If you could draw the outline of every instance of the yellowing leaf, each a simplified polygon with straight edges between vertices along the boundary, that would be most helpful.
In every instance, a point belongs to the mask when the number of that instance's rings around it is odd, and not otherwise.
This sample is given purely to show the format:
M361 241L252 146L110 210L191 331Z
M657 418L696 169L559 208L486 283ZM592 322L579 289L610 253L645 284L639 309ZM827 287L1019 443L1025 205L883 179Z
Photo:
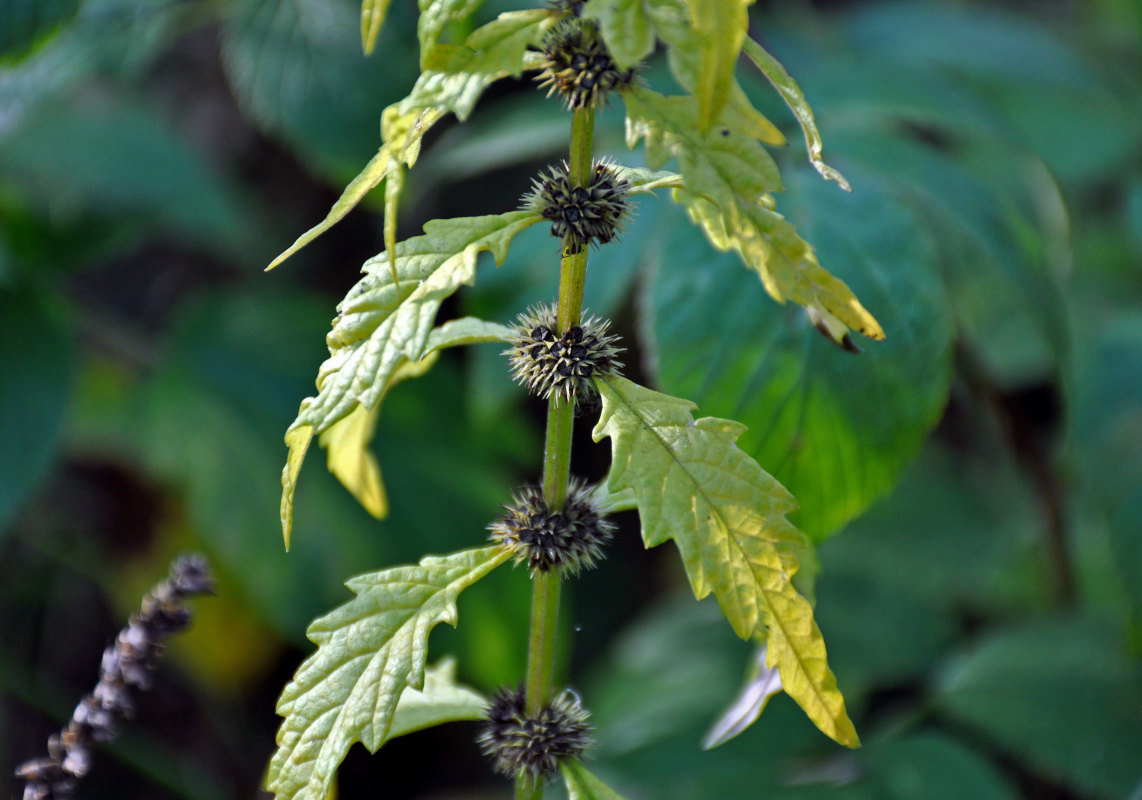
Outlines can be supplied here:
M574 759L561 764L560 768L569 800L624 800L620 796L584 767L579 760Z
M784 516L797 507L791 495L735 444L745 427L732 421L707 417L695 421L692 417L693 403L651 391L618 376L595 381L604 405L592 438L611 438L612 463L606 489L613 493L634 490L645 544L650 548L672 538L677 546L694 593L700 599L712 592L737 634L744 638L755 636L767 641L769 666L778 668L785 689L822 731L843 745L858 746L858 739L826 660L825 645L808 603L793 587L792 578L798 568L797 553L804 539Z
M393 738L450 721L486 719L488 702L481 694L456 682L456 664L454 659L446 658L426 669L423 689L407 687L402 694L393 714L388 737Z
M449 24L467 19L480 5L483 0L420 0L420 13L418 21L418 37L420 45L420 65L423 70L430 60L442 33Z
M468 318L431 330L440 303L462 285L474 281L476 258L481 251L491 251L498 265L506 256L510 241L517 233L541 219L535 212L517 211L499 215L431 221L425 225L426 234L398 243L393 262L384 252L366 262L363 276L338 307L339 313L327 338L330 356L320 367L317 380L318 396L303 399L297 417L285 434L289 452L282 476L283 491L280 510L285 545L288 550L292 528L293 499L302 462L312 436L324 432L362 406L369 412L377 406L386 391L402 376L401 370L414 370L431 350L503 336L503 327ZM341 441L344 451L337 460L364 459L368 440L359 435ZM352 480L348 486L368 489L370 484Z
M717 249L737 251L746 265L758 273L767 291L780 302L790 299L804 306L828 312L849 327L873 339L884 339L883 329L843 282L821 267L813 249L781 215L772 210L771 192L781 190L778 169L764 149L740 129L750 121L730 107L723 115L723 123L704 134L698 130L698 106L694 98L662 96L638 86L623 93L627 108L627 143L631 148L644 138L649 166L657 167L673 156L677 159L686 189L675 194Z
M280 800L323 800L329 791L336 771L353 742L360 742L373 753L391 737L394 712L406 689L424 689L428 633L439 623L457 624L456 597L506 559L509 554L496 546L422 559L418 565L393 568L353 578L347 585L357 597L312 624L306 634L319 648L301 665L277 702L277 713L284 718L277 736L278 748L267 771L266 788Z
M734 71L748 29L748 16L746 4L743 0L689 0L690 18L698 40L697 71L693 92L698 99L699 111L698 117L700 130L705 132L711 127L729 101L731 92L735 84Z
M374 435L380 409L379 405L371 409L359 406L319 436L319 443L327 450L327 468L371 515L379 519L387 515L388 507L386 494L382 483L379 463L368 447Z
M384 23L391 0L362 0L362 14L361 31L363 52L367 56L372 53L379 33Z
M743 44L743 49L747 56L768 79L784 100L799 122L805 138L809 159L814 167L824 178L834 181L846 191L851 191L851 186L840 172L824 163L822 156L823 145L812 110L799 86L779 62L755 41L747 37Z

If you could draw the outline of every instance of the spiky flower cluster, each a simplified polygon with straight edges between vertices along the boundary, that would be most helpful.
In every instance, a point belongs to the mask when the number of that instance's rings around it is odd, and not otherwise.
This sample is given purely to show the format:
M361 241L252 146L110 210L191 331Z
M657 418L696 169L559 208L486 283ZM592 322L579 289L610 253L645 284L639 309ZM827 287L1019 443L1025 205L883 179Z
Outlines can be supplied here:
M503 353L509 357L513 378L534 394L547 399L553 396L569 401L593 396L595 389L591 382L592 376L614 374L624 365L615 358L623 349L616 346L617 336L608 334L609 322L590 316L561 334L555 333L558 327L556 309L551 305L530 308L518 318L510 348Z
M570 178L568 163L553 167L533 181L533 188L522 200L524 207L535 211L552 222L551 235L565 240L569 253L579 253L586 244L607 244L622 232L624 219L629 207L627 196L630 185L619 174L612 163L602 158L594 162L588 186L575 186Z
M541 87L548 87L548 96L557 93L563 98L568 108L576 111L587 108L597 108L605 104L608 92L630 85L634 75L633 69L622 70L615 64L601 37L597 26L593 21L571 16L554 27L544 39L544 69L537 77Z
M589 726L586 721L588 714L573 691L565 689L534 716L527 715L525 694L522 688L501 690L493 699L488 711L489 720L478 740L483 752L490 757L497 772L509 777L524 775L535 781L554 773L562 760L579 757L592 743L588 736Z
M18 767L15 775L27 781L23 800L59 800L72 796L80 779L90 770L93 746L114 739L116 719L130 716L133 710L130 688L146 689L150 687L151 673L163 649L166 637L186 627L191 619L185 601L189 596L211 593L213 583L205 560L200 556L182 556L172 564L168 578L153 589L143 600L141 612L131 616L128 626L120 631L114 645L104 650L98 685L78 705L69 724L61 733L52 735L48 741L48 756L27 761Z
M591 569L602 556L602 550L613 538L616 525L601 515L592 499L592 495L585 482L572 477L563 507L560 511L551 512L539 487L527 485L513 493L513 502L505 507L505 514L489 525L490 539L514 554L516 564L527 562L532 574L554 570L564 573L578 574L581 569Z

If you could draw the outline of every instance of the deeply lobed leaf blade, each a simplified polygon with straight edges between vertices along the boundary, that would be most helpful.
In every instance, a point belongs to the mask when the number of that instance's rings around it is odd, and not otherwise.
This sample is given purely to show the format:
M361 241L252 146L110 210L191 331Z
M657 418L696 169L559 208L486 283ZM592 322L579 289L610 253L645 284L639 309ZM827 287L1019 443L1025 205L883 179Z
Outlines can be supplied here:
M824 733L847 747L860 743L827 663L825 645L808 603L790 582L798 568L797 553L804 539L784 516L797 507L791 495L735 444L745 427L731 421L712 418L692 419L694 404L644 388L618 376L595 381L604 405L593 439L611 438L612 464L606 487L611 493L634 490L645 544L650 548L672 538L678 548L693 591L699 600L712 592L738 636L753 636L767 641L769 665L779 670L785 689Z
M284 719L277 736L278 748L270 763L266 784L279 800L321 800L327 796L336 770L353 743L360 742L374 753L390 736L394 712L406 688L424 688L428 632L440 622L457 623L456 599L459 593L505 561L508 554L495 546L422 559L418 565L393 568L355 578L347 584L357 597L312 624L306 633L319 649L303 662L279 698L277 711Z

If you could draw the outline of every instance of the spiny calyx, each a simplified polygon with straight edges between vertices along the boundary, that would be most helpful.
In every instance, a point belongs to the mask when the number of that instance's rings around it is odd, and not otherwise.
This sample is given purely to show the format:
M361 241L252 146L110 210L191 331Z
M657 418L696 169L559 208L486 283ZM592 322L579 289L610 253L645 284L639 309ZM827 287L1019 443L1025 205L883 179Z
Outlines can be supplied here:
M543 41L544 69L537 77L541 87L548 87L548 96L558 92L570 110L576 111L588 108L597 108L605 104L607 92L630 85L634 75L634 69L621 70L617 67L605 45L595 22L572 15L552 28ZM573 14L576 5L569 4Z
M547 399L555 395L565 401L588 397L595 392L591 379L596 376L616 374L623 364L615 358L624 349L616 346L619 336L607 334L610 322L591 316L561 334L556 332L558 327L556 309L552 304L530 308L518 318L510 348L503 353L509 357L513 378L525 386L531 393Z
M588 712L583 708L577 695L571 689L565 689L534 715L527 714L525 693L522 688L501 690L493 699L488 709L488 722L477 740L484 753L491 758L496 771L508 777L526 776L535 782L555 772L563 760L579 757L593 742L589 738Z
M527 562L532 573L554 571L576 574L582 569L591 569L602 557L604 548L613 538L616 525L602 515L593 501L592 493L585 482L572 477L563 506L558 512L551 510L545 500L542 489L536 486L526 486L513 493L513 502L505 507L505 514L489 525L490 539L513 554L517 564Z
M524 207L536 211L544 218L552 221L551 234L565 241L569 253L579 253L585 244L604 244L613 240L623 229L624 218L630 207L627 199L629 185L612 163L604 159L594 161L587 186L575 186L570 176L568 163L553 167L533 181L533 188L523 199Z

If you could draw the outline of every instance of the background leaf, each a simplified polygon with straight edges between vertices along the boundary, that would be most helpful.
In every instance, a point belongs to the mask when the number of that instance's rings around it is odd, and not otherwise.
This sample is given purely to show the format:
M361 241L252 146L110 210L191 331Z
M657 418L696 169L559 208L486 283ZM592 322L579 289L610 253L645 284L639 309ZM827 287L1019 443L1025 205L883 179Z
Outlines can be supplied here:
M0 59L17 59L40 44L62 25L74 17L83 0L12 0L0 8Z
M711 253L696 232L678 225L661 251L645 306L659 383L666 391L694 398L709 413L740 420L750 427L739 443L799 499L798 526L817 540L837 530L888 490L929 433L943 407L950 378L952 330L943 289L934 269L935 253L919 222L902 204L868 177L861 176L855 195L842 194L803 169L789 174L785 205L827 262L855 288L884 324L888 338L857 356L837 350L812 328L800 310L771 304L752 275L737 269L734 256Z

